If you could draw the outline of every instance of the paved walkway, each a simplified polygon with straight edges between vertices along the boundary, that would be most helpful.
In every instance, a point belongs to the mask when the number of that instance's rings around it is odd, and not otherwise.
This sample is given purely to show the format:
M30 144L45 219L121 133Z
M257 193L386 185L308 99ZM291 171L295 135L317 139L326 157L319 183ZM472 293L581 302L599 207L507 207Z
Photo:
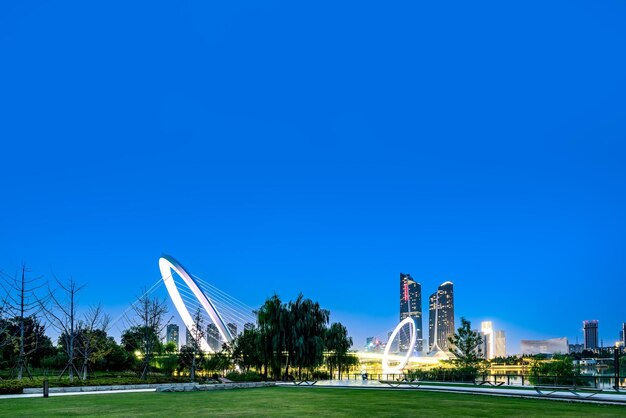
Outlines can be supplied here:
M396 387L373 380L369 381L353 380L326 380L319 381L313 386L309 386L303 385L297 386L292 383L278 383L279 386L303 387L318 388L316 387L337 388L370 389L389 390L413 390L430 391L454 393L465 393L487 395L542 399L565 400L570 401L626 405L626 392L604 391L597 393L581 391L577 394L564 390L558 390L548 395L539 393L531 386L522 388L500 387L489 387L470 385L459 385L427 384L430 382L425 382L417 386L402 384Z
M578 395L567 391L557 391L549 395L543 395L538 393L530 387L518 388L487 387L470 385L459 385L453 386L428 384L426 381L418 386L403 385L393 386L376 381L346 380L326 380L317 382L313 385L301 385L297 386L289 382L277 382L278 386L290 387L329 388L338 388L392 390L414 390L456 393L465 393L498 396L527 398L560 400L582 402L626 405L626 392L605 391L595 394L582 391ZM127 393L155 392L157 388L149 388L145 389L112 390L102 391L50 393L49 397L64 396L95 395ZM0 399L31 398L42 398L42 393L37 394L26 394L0 395Z
M149 388L147 389L139 389L117 390L98 391L78 392L67 392L49 393L49 397L66 396L89 395L111 394L126 393L151 392L156 392L156 388ZM43 398L42 392L37 394L20 394L4 395L0 395L0 400L4 399L27 398Z

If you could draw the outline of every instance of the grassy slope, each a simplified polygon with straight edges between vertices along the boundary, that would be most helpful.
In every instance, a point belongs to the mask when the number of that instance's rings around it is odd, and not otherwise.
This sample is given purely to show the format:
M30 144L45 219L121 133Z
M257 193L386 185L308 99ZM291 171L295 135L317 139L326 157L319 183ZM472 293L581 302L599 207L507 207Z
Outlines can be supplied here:
M626 407L568 403L556 401L505 398L488 396L410 391L369 390L311 388L278 388L266 388L186 393L140 393L54 397L46 399L41 398L0 400L0 416L160 416L275 416L279 417L308 416L358 417L371 416L538 416L626 416Z

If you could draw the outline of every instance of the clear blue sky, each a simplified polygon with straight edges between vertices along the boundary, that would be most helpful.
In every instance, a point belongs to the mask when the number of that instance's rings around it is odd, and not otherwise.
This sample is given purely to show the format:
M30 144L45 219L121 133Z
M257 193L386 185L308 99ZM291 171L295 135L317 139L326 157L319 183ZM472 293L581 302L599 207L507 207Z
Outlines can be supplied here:
M220 2L77 2L4 2L0 3L0 269L12 272L25 261L34 273L88 282L80 302L85 306L100 301L114 313L159 278L157 259L163 251L174 256L196 274L254 307L275 291L286 300L302 292L333 311L333 319L344 321L359 347L365 337L392 328L398 320L399 272L407 272L424 285L424 299L445 279L456 283L456 314L476 321L491 319L509 334L509 351L516 351L519 338L579 337L582 319L598 319L604 343L615 341L626 312L623 305L626 286L626 4L622 1L385 3L375 2Z

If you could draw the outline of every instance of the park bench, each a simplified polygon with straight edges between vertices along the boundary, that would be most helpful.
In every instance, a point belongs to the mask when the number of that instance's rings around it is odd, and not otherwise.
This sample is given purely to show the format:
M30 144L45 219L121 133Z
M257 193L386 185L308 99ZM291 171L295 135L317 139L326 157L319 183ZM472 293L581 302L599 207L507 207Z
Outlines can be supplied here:
M386 384L392 387L398 387L402 385L418 388L421 384L421 381L417 379L409 379L403 378L405 379L391 380L380 380L378 381L382 384Z
M317 382L317 380L293 380L294 385L296 385L301 386L299 385L311 386L315 385Z
M475 380L474 383L475 385L479 385L479 386L483 385L496 386L501 386L505 384L505 382L503 381L499 381L495 379L493 381L489 380Z
M581 397L580 390L577 386L559 385L537 385L533 387L539 395L548 396L560 391L566 391L571 393L576 396ZM589 389L585 388L584 390L592 393L584 397L588 398L593 396L603 391L600 389Z

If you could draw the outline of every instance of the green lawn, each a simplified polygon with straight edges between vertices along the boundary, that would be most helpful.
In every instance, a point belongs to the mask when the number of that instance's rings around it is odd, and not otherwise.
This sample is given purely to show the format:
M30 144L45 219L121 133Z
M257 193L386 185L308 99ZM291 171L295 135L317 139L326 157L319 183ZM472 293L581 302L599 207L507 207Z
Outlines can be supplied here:
M413 391L316 388L293 388L275 387L270 388L242 389L179 393L139 393L73 396L0 400L0 416L20 417L25 416L159 416L265 416L286 417L309 416L358 417L403 416L564 416L626 416L626 407L561 402L557 401L508 398L490 396Z

